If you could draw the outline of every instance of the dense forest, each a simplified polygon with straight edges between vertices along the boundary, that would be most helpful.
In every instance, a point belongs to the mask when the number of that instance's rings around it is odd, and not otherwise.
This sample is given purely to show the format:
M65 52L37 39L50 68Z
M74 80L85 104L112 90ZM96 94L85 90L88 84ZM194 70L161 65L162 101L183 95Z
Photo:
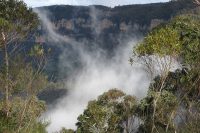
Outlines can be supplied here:
M150 8L148 4L144 6L146 10L151 10L151 8L156 8L152 14L157 13L161 16L165 16L167 21L162 22L148 30L143 40L133 47L132 52L132 56L129 61L132 65L137 62L143 65L146 72L152 77L152 81L149 87L147 96L140 100L135 96L126 94L122 91L116 88L102 94L98 98L88 102L88 105L84 112L77 117L76 130L68 129L63 128L59 133L165 133L200 133L200 72L199 68L200 62L200 0L176 0L163 5L156 4ZM46 128L51 122L39 119L46 108L46 103L38 99L38 94L44 89L58 87L60 84L51 79L46 68L48 61L48 56L51 56L51 49L40 44L29 45L23 49L21 45L27 44L26 40L30 40L38 35L38 26L40 22L37 14L22 1L16 0L1 0L0 3L0 67L0 132L5 133L47 133ZM134 7L135 13L143 13L137 10L142 5L135 5L135 6L116 7L112 9L101 6L96 6L101 10L114 10L116 16L110 19L117 19L116 22L120 19L126 20L132 7ZM176 10L172 11L169 16L159 12L159 9L167 6L177 6ZM179 63L182 66L174 71L170 70L174 66L174 61ZM56 12L56 17L63 17L62 14ZM149 16L144 21L150 23ZM85 6L79 10L88 10ZM142 19L137 22L143 25ZM54 6L46 8L56 8ZM121 11L124 7L126 10ZM188 5L184 7L181 5Z

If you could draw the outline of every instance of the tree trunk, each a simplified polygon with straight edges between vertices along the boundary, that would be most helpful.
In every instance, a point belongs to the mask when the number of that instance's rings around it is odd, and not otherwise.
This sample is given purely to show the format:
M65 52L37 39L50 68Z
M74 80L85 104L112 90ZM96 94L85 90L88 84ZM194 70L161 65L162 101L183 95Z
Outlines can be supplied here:
M3 46L4 58L5 72L5 106L6 116L10 115L9 114L9 60L7 48L6 39L4 32L2 32L3 42Z

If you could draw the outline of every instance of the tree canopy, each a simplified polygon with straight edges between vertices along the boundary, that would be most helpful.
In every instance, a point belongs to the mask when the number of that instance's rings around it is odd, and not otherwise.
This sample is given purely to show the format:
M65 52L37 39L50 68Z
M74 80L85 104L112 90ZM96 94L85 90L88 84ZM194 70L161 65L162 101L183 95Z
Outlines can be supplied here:
M199 68L200 62L200 20L200 16L198 12L196 13L188 12L175 17L169 22L165 24L161 25L157 27L147 35L141 43L134 48L134 55L138 55L138 58L146 59L153 55L157 55L159 59L167 56L173 58L182 65L181 70L177 70L174 72L167 71L166 75L160 75L154 78L154 82L150 85L148 96L142 100L139 106L139 114L144 122L140 129L143 132L185 132L190 130L194 132L199 132L198 124L200 112L199 113L200 82Z
M114 89L109 91L98 97L98 99L93 101L90 101L87 108L82 115L79 116L77 125L78 127L77 132L80 133L92 133L96 132L105 133L117 133L125 131L131 130L129 126L126 122L127 121L131 118L133 117L133 113L136 108L137 104L136 100L133 96L127 95L126 95L122 92L118 90Z
M2 61L0 63L0 93L4 95L0 99L0 132L17 133L37 133L35 132L42 133L46 132L45 130L46 124L43 123L37 120L45 110L45 103L38 100L37 95L40 91L46 87L48 83L47 76L43 75L44 55L43 57L44 52L40 46L34 46L30 52L26 51L26 54L21 54L18 49L23 40L31 36L33 31L36 30L39 21L37 16L23 1L19 0L0 0L0 53Z

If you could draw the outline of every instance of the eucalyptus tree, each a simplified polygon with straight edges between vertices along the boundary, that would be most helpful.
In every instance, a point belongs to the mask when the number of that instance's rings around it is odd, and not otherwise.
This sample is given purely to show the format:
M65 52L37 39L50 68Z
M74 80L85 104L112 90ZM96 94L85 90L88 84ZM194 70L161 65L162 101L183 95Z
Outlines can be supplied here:
M80 133L116 133L127 132L125 133L134 132L132 131L136 128L130 126L131 122L135 119L132 119L132 121L128 121L129 119L134 117L134 112L137 106L137 102L135 98L132 96L124 94L123 92L115 89L109 91L98 97L98 99L89 102L87 108L82 115L79 116L77 125L78 127L77 132Z
M19 41L23 39L29 35L32 30L37 26L38 21L37 16L36 14L32 12L32 9L27 8L26 4L22 1L16 0L1 0L0 3L0 30L1 34L0 43L0 47L3 54L4 65L3 65L5 69L4 71L5 75L5 84L4 88L5 100L5 110L8 117L9 109L9 97L10 91L11 91L9 86L10 82L9 75L9 59L10 61L9 55L9 51L8 49L9 45L15 45L19 44Z
M199 118L199 97L200 91L199 87L200 83L200 71L199 67L200 63L200 23L200 17L199 13L194 14L189 12L184 14L177 16L165 24L161 25L157 27L147 35L141 43L134 48L134 53L139 59L143 61L149 70L149 71L153 71L151 66L153 65L151 57L158 57L155 59L158 65L157 66L160 70L160 74L155 78L149 89L148 97L143 100L140 107L145 113L142 118L145 122L143 127L146 126L147 132L156 132L160 131L160 126L162 125L163 130L167 132L172 129L175 131L180 131L180 129L184 127L189 128L195 128L191 131L198 131L197 122L198 124L198 119L193 118ZM169 68L172 63L170 58L172 58L179 62L182 66L182 71L175 71L172 75ZM181 122L176 123L175 121L178 117L182 119ZM185 126L180 127L178 126L180 123ZM164 58L169 58L169 61ZM166 115L168 117L161 117ZM162 60L164 59L164 63ZM179 127L177 130L177 126Z
M45 57L44 54L45 52L41 45L36 45L31 48L29 52L27 50L25 54L21 55L18 53L18 49L22 43L24 41L34 34L34 32L37 28L39 21L37 16L23 1L19 0L0 0L0 52L1 56L0 69L0 91L3 95L3 99L0 100L0 110L1 114L0 121L0 132L15 132L24 133L28 132L33 133L37 132L41 133L46 132L42 123L38 122L38 118L45 109L45 104L37 99L36 94L37 96L38 92L46 87L48 83L47 77L42 73L44 66Z

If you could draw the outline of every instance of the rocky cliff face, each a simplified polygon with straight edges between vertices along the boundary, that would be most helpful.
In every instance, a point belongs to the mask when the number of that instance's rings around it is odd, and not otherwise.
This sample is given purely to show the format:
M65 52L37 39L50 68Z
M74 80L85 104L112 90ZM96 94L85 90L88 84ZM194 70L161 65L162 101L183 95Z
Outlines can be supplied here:
M78 39L82 38L93 39L95 35L101 36L101 40L104 39L102 36L108 36L109 33L115 35L122 33L139 32L144 34L159 24L170 19L170 18L178 13L182 10L194 8L195 6L191 2L187 2L173 1L174 2L152 4L136 5L120 6L113 8L102 6L71 6L67 5L53 6L37 8L40 10L44 10L49 13L50 19L53 26L56 31L65 35ZM38 38L43 42L42 35Z
M84 64L81 64L79 52L75 50L71 47L80 47L90 51L97 52L93 49L99 48L102 49L104 58L111 58L117 46L127 44L127 40L138 35L142 35L145 34L159 24L168 20L173 16L183 10L190 9L196 7L190 2L178 2L174 1L174 2L152 4L120 6L113 8L102 6L71 6L67 5L53 6L37 8L42 15L40 16L42 20L45 20L42 25L38 27L38 35L35 40L39 43L50 46L52 49L51 57L47 65L47 72L51 78L52 74L54 78L59 80L65 79L69 77L75 73L72 72L78 72ZM58 93L54 90L49 93L45 96L42 92L41 96L44 100L47 97L50 97L55 100L56 98L61 96L62 93ZM64 41L69 39L75 40L76 42ZM53 34L54 43L52 41L52 35L51 37L47 34ZM73 43L73 45L67 45L67 43ZM49 25L51 29L49 31ZM78 42L80 44L75 44ZM44 19L48 19L48 21Z
M84 42L83 45L89 49L98 47L109 52L109 56L112 55L112 51L119 45L123 45L125 40L136 35L142 36L159 24L164 22L170 19L170 18L184 10L191 9L195 8L195 5L191 2L177 1L173 1L173 2L136 5L119 6L112 8L97 5L93 6L79 6L59 5L43 7L37 8L38 11L43 13L41 19L45 16L48 21L42 24L38 29L38 35L35 40L38 43L46 44L47 45L52 43L52 39L48 34L53 31L54 33L61 35L63 39L72 39L80 42L80 43ZM56 45L50 45L54 51L52 59L54 64L48 66L55 66L58 59L60 53L62 53L62 49L59 47L56 48L56 46L61 45L59 40L62 39L58 38L59 43L56 42ZM51 31L46 30L50 24ZM51 70L55 71L57 73L56 69L52 68ZM67 48L66 43L63 43ZM71 57L75 57L74 55Z

